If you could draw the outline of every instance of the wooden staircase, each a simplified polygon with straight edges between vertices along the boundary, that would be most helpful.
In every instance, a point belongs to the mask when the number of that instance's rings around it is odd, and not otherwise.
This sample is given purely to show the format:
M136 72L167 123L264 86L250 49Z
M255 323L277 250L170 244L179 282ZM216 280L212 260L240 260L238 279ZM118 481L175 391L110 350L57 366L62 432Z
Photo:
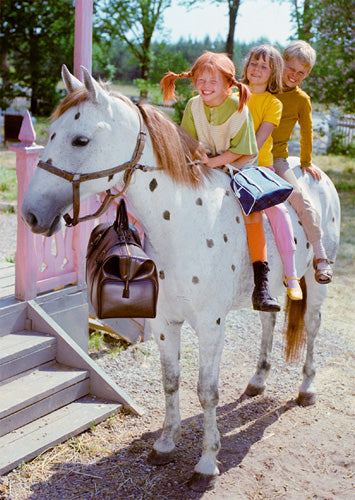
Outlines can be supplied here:
M121 390L108 377L96 364L71 338L35 301L13 304L0 310L1 329L0 334L0 475L9 471L21 463L37 456L45 450L89 428L117 412L124 406L138 414L142 413L136 404Z

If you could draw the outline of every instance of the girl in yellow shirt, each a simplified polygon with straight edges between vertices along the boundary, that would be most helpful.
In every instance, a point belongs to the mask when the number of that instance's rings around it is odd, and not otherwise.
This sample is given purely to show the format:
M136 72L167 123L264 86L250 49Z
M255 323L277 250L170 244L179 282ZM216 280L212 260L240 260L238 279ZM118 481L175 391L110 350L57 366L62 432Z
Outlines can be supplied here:
M283 59L276 49L268 45L262 45L252 49L249 54L243 72L241 82L247 84L252 94L248 106L252 115L257 144L259 150L258 161L259 166L273 169L272 138L272 131L279 125L282 112L282 103L271 94L279 92L282 87ZM302 293L297 276L295 264L295 247L293 230L291 220L286 206L282 203L265 210L274 233L276 243L283 263L288 296L293 300L302 300Z

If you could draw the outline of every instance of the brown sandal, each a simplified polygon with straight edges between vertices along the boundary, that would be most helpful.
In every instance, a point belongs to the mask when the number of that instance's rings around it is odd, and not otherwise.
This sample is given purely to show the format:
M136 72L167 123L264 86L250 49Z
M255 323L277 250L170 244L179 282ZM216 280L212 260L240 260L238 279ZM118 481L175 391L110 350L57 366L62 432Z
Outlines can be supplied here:
M330 265L330 261L328 259L322 258L316 259L314 258L313 262L313 266L315 270L315 278L318 283L323 284L327 284L331 282L333 277L333 271ZM328 266L323 268L324 269L318 269L317 267L319 263L324 263L328 264Z

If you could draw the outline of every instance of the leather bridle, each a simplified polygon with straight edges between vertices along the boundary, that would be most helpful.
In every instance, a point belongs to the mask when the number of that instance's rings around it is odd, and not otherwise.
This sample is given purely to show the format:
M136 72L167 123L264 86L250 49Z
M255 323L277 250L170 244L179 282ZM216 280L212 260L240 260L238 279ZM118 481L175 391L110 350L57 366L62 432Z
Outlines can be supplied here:
M150 168L138 164L142 155L145 144L147 134L144 121L138 108L140 127L134 152L130 160L115 167L101 171L90 173L75 173L62 170L48 162L40 161L37 166L72 183L73 187L73 218L67 212L63 217L67 226L74 226L81 222L99 217L110 205L114 199L122 195L127 188L133 174L134 170L139 169L145 170ZM90 214L79 218L80 208L80 183L104 177L111 179L116 174L125 170L124 179L124 185L122 190L115 194L111 193L110 189L106 191L106 195L100 207L94 214Z

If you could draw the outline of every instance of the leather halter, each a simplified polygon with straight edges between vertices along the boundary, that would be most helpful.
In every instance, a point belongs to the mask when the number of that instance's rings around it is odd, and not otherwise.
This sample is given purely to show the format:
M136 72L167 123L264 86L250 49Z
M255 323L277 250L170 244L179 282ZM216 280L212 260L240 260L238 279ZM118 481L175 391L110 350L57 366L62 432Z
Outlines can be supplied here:
M101 171L90 173L75 173L62 170L48 162L40 161L37 166L72 183L73 187L73 218L67 212L63 217L67 226L74 226L81 222L99 217L110 205L114 199L120 196L127 188L135 169L144 169L148 168L138 164L144 149L146 138L146 129L140 111L138 111L140 126L135 149L130 160L115 167ZM80 207L80 183L104 177L112 178L114 174L125 171L124 180L124 188L116 194L111 193L110 189L106 191L106 195L99 209L93 214L79 217Z

